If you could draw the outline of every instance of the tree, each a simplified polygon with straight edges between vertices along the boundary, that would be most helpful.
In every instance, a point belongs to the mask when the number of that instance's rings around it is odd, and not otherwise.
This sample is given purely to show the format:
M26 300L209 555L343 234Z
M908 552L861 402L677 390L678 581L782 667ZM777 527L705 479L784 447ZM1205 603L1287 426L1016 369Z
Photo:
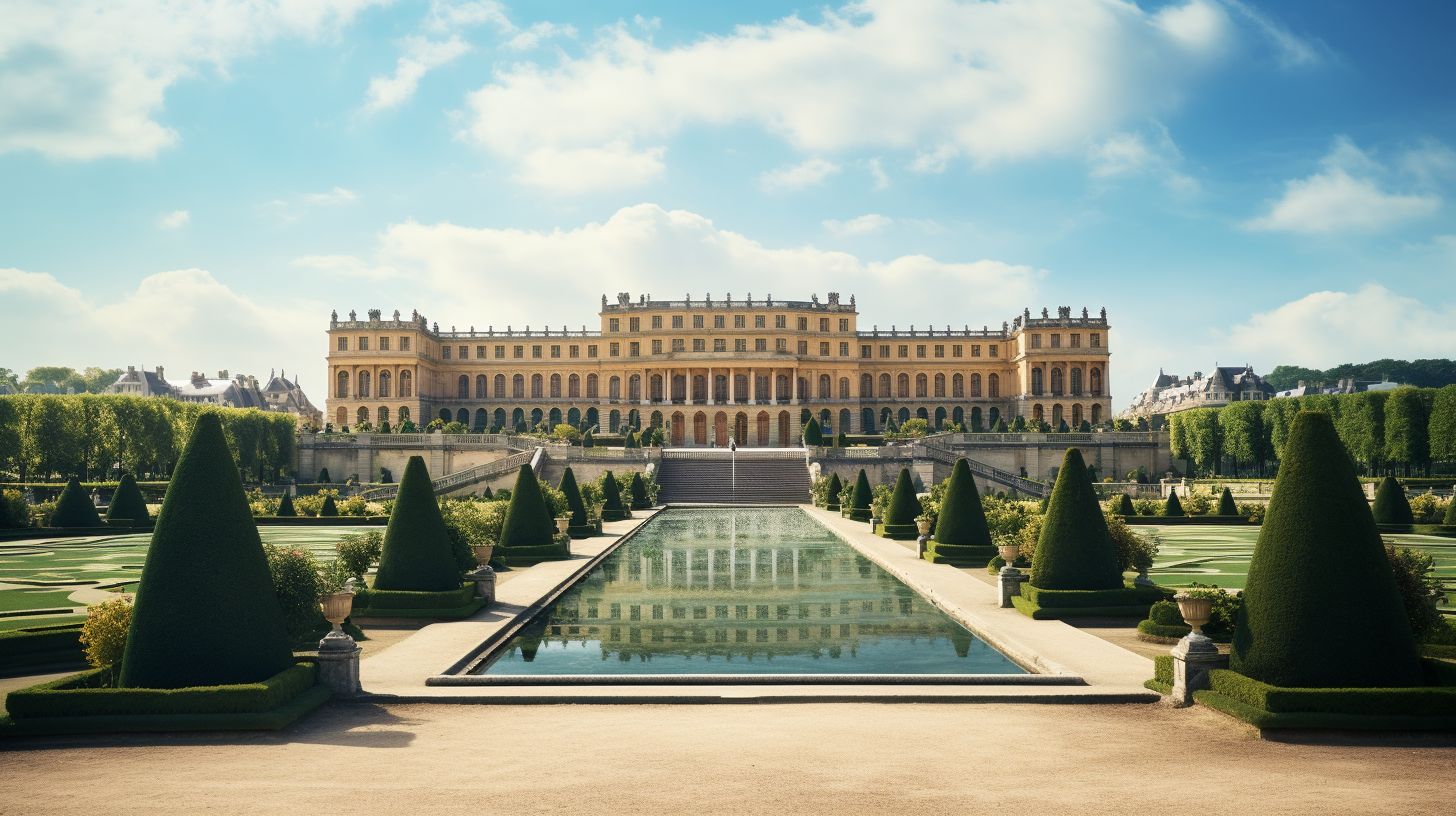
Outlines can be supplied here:
M595 443L592 431L588 429L583 435L581 441L582 448L590 448L594 447Z
M118 486L111 499L106 517L107 523L126 521L134 523L150 521L150 517L145 500L131 473L122 473Z
M922 512L908 468L901 468L880 528L883 536L894 539L915 539L919 533L915 518Z
M331 482L329 472L327 467L325 467L320 470L318 477L318 483L327 484Z
M966 459L960 457L954 465L942 498L933 538L925 554L926 559L936 563L946 562L959 566L981 565L996 554L980 497Z
M336 517L339 515L336 503L332 494L325 496L324 500L320 508L318 515L320 517Z
M1412 468L1428 468L1431 461L1426 407L1419 390L1412 388L1401 388L1390 393L1385 406L1384 440L1383 457L1387 463L1403 465L1405 475L1409 476Z
M629 487L630 508L634 510L652 508L651 499L648 493L645 481L643 479L641 472L634 472Z
M816 418L810 417L808 421L803 428L803 441L806 446L821 446L823 442L822 430Z
M1233 638L1229 667L1245 676L1280 687L1341 688L1413 686L1423 682L1416 644L1373 518L1366 505L1352 462L1342 449L1330 415L1306 411L1295 417L1272 495L1252 558Z
M873 492L868 480L865 469L861 468L858 472L850 500L850 505L847 516L853 520L862 521L868 521L871 516L871 506L873 499Z
M1221 495L1218 507L1217 514L1221 516L1235 516L1239 515L1239 511L1229 488L1225 486Z
M1021 415L1017 415L1013 421L1011 427L1011 432L1021 433L1026 431L1027 427L1025 418Z
M158 518L140 580L119 678L122 687L174 688L260 682L288 668L293 658L280 605L274 590L262 545L241 484L236 462L229 454L218 415L201 414L174 472Z
M1136 515L1136 511L1130 495L1126 493L1121 493L1119 499L1117 512L1119 515L1128 516Z
M603 501L602 518L606 521L615 521L624 519L628 517L628 512L622 501L619 484L611 471L607 471L603 478L602 491Z
M1219 408L1203 408L1182 412L1173 416L1182 418L1187 424L1187 444L1193 463L1201 472L1219 475L1221 471L1220 463L1222 458L1222 436L1218 420Z
M277 517L296 517L297 513L292 500L291 494L285 492L280 500L280 504L276 512Z
M1342 394L1335 397L1337 409L1333 418L1340 438L1352 458L1373 472L1378 466L1383 453L1384 429L1384 404L1388 395L1378 392L1364 392L1352 394Z
M1182 517L1186 514L1183 509L1176 493L1176 489L1170 488L1168 497L1165 502L1164 517Z
M1223 453L1233 467L1236 477L1242 468L1257 466L1261 474L1267 456L1263 418L1266 402L1260 401L1238 401L1230 404L1218 412L1217 419L1223 442Z
M1434 397L1428 422L1428 442L1430 455L1433 460L1441 462L1449 462L1456 461L1456 385L1448 385L1438 390Z
M826 498L825 509L835 511L840 510L840 497L843 487L837 473L833 473L829 478L828 484L826 490Z
M1092 485L1085 477L1085 463L1079 449L1068 448L1060 468L1043 521L1032 564L1030 584L1039 589L1066 589L1083 590L1118 589L1123 587L1122 570L1101 509Z
M386 531L374 584L376 590L438 592L457 590L462 586L461 571L452 551L451 537L439 508L432 482L423 458L413 455L408 461L400 482Z
M503 550L549 547L555 542L556 526L535 474L528 464L520 466L511 495L500 535L500 545Z
M568 528L568 533L577 538L584 538L594 533L594 528L589 523L586 508L572 469L569 465L564 471L559 486L560 491L564 494L571 516Z
M102 523L99 514L77 478L72 477L61 493L51 517L50 526L60 528L100 527Z
M1387 476L1382 480L1377 489L1372 511L1374 520L1377 524L1410 525L1414 523L1413 513L1404 490L1394 478Z

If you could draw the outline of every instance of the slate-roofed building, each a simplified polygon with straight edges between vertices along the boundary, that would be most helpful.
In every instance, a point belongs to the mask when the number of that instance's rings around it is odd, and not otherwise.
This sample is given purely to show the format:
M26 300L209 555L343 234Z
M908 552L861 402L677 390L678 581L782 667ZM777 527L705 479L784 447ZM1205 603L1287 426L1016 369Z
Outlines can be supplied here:
M1139 394L1125 412L1123 416L1136 417L1161 416L1195 408L1218 407L1239 401L1272 399L1275 395L1273 388L1254 372L1250 365L1239 367L1216 366L1208 373L1197 371L1190 377L1182 377L1161 371L1152 386Z
M175 389L165 379L163 366L157 366L155 371L148 371L132 366L128 366L115 383L108 387L108 393L136 396L161 397L175 396Z
M152 372L129 365L114 384L108 387L108 393L136 396L173 398L185 402L202 403L237 408L251 408L291 413L300 419L300 424L307 423L316 427L321 424L322 414L311 402L298 384L277 373L271 375L266 387L260 387L257 377L242 374L231 376L225 369L212 378L194 370L185 382L172 383L165 379L164 370L160 365Z
M270 373L270 379L261 391L267 410L289 412L299 418L300 425L307 424L317 428L322 426L322 411L313 405L297 382L287 378L284 372Z

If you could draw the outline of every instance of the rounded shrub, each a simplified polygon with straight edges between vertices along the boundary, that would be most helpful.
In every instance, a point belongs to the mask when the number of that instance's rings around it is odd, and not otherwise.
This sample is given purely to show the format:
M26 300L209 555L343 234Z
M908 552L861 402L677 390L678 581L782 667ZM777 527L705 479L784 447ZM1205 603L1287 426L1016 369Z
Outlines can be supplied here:
M1222 516L1235 516L1239 515L1239 511L1229 488L1225 486L1220 497L1217 515Z
M595 528L589 522L587 511L572 469L568 465L565 469L558 489L564 494L571 516L567 532L574 538L584 538L594 534Z
M432 482L423 458L412 455L406 465L385 533L373 588L381 590L439 592L458 590L462 584L461 570L452 550L452 541L435 497Z
M50 526L60 528L98 527L102 524L99 514L77 478L72 477L61 493L51 516Z
M869 483L866 472L862 467L858 472L851 496L847 516L853 520L868 522L871 516L871 507L873 499L873 491Z
M1281 687L1326 688L1414 686L1423 681L1417 648L1385 551L1355 472L1328 413L1301 410L1292 421L1267 512L1249 566L1241 611L1236 618L1230 668L1251 678Z
M1044 517L1031 569L1030 582L1035 588L1089 590L1123 588L1123 581L1118 556L1092 485L1085 476L1086 468L1080 450L1070 447L1066 452L1050 497L1048 509Z
M648 494L646 484L642 477L641 472L634 472L629 488L630 503L631 509L650 509L652 505L651 500Z
M1183 517L1185 514L1181 503L1177 496L1175 488L1170 488L1169 494L1165 502L1163 515L1166 517Z
M318 513L318 517L337 517L339 513L334 497L331 495L326 495Z
M1382 480L1377 489L1372 511L1374 520L1378 524L1401 525L1410 525L1414 523L1414 516L1404 490L1395 478L1387 476Z
M602 517L603 521L614 521L628 518L628 512L622 501L619 484L611 471L607 471L604 476L602 490L603 502Z
M217 413L201 413L171 478L142 571L118 682L124 687L173 688L259 682L291 666L292 654L279 601L275 594L262 544Z
M827 488L825 507L828 510L836 511L840 510L840 496L843 486L836 472L830 476Z
M895 539L915 539L918 535L918 529L914 519L922 512L908 468L902 468L895 484L881 527L882 533L885 537Z
M552 545L556 534L556 526L535 474L529 465L521 465L510 497L505 519L502 525L499 544L505 552L515 548L537 548ZM607 484L615 484L610 479Z
M996 554L980 497L966 459L962 458L957 460L948 481L941 505L933 537L927 548L926 558L937 563L942 561L962 566L983 563Z
M120 522L143 523L149 521L150 517L145 500L132 474L124 473L111 500L106 517L107 522Z
M122 659L131 623L133 608L132 597L125 595L114 598L88 607L86 621L82 624L80 639L87 663L95 668L116 665Z
M1137 514L1131 498L1127 493L1122 493L1119 499L1117 512L1119 515L1132 516Z
M293 503L292 497L290 493L284 493L280 501L276 514L279 517L295 517L298 515Z

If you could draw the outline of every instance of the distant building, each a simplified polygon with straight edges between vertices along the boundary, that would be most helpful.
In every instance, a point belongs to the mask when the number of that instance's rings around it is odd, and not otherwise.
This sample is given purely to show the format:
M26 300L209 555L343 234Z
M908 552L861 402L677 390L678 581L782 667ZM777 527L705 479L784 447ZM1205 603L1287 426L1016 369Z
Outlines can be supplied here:
M167 397L174 396L175 389L165 380L163 367L159 366L152 372L138 369L134 366L127 366L125 372L107 389L108 393L152 397Z
M313 405L297 382L286 378L284 372L280 371L276 374L270 373L270 380L262 390L262 394L267 410L287 412L293 414L300 419L300 424L307 424L316 428L323 427L323 412Z
M1400 384L1386 380L1374 381L1358 381L1352 378L1343 378L1330 385L1319 383L1310 384L1300 380L1295 388L1278 392L1275 397L1298 397L1314 395L1331 395L1360 393L1370 391L1389 391L1401 387Z
M159 365L154 372L129 366L108 389L108 393L150 397L166 397L193 403L202 403L237 408L252 408L290 413L299 418L300 422L320 426L323 415L310 401L298 385L279 374L273 374L265 387L260 387L256 377L249 375L230 376L227 370L220 371L215 379L193 371L187 381L175 384L165 379L164 369Z
M1253 400L1267 400L1274 397L1274 390L1249 365L1241 367L1215 367L1208 375L1196 370L1191 377L1164 374L1161 370L1153 385L1139 394L1122 415L1128 417L1155 417L1197 408L1218 407L1234 402Z

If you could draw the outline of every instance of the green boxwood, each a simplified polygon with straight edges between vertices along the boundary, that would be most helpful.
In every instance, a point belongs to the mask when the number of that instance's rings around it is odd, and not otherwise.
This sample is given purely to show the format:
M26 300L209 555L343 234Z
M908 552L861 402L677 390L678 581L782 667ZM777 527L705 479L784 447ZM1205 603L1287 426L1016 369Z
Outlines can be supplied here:
M1122 572L1115 547L1109 535L1106 521L1091 484L1086 477L1086 467L1079 449L1068 448L1053 488L1033 560L1029 584L1044 590L1115 590L1123 586Z
M901 468L880 528L880 534L887 538L901 540L912 540L918 538L918 528L915 520L922 510L917 497L908 468Z
M865 522L869 521L872 513L871 506L873 499L873 493L865 470L861 468L858 472L847 511L847 516L853 520Z
M510 498L500 537L501 556L509 563L519 563L520 558L536 556L543 547L556 558L569 558L569 551L555 543L556 526L535 474L529 465L521 465ZM606 484L615 488L615 481L609 478Z
M826 495L825 509L833 511L839 511L841 507L840 500L840 495L843 489L843 486L837 473L833 473L829 478Z
M375 614L387 617L392 610L434 609L446 610L468 605L474 600L476 591L473 583L452 590L436 591L413 591L383 590L376 588L366 588L358 591L354 600L353 613L357 615Z
M442 592L458 590L461 585L461 570L452 550L451 538L440 511L428 470L421 456L411 456L402 477L385 534L374 586L382 590L425 592Z
M1123 493L1119 499L1117 513L1124 516L1135 516L1136 512L1130 495Z
M960 458L955 462L942 499L933 537L929 543L924 557L933 563L948 563L961 567L982 564L997 553L993 544L981 500L966 458Z
M0 632L0 671L10 673L37 667L56 665L85 665L84 649L80 643L81 624L71 624L61 626L40 627Z
M568 528L568 533L574 538L585 538L595 533L595 527L589 523L588 514L572 469L569 465L564 471L559 487L565 497L572 516Z
M276 516L281 517L297 517L297 513L293 503L291 493L284 493L280 501Z
M1422 683L1417 647L1378 532L1357 480L1353 462L1342 445L1328 412L1300 411L1291 424L1268 509L1248 569L1242 609L1236 620L1229 668L1258 681L1284 687L1328 688L1413 686Z
M1232 670L1221 669L1210 672L1210 689L1194 692L1197 701L1263 728L1322 728L1400 730L1448 730L1456 727L1456 666L1426 659L1419 668L1420 686L1379 688L1373 687L1282 687L1262 682Z
M257 682L172 688L134 688L117 685L112 668L95 669L11 693L6 700L7 711L16 719L118 715L216 714L259 713L278 708L313 687L316 681L316 663L301 660Z
M123 473L111 500L106 517L107 523L145 523L151 520L145 500L132 474Z
M1174 488L1170 488L1168 497L1165 502L1163 515L1166 517L1183 517L1185 514L1180 501Z
M1395 478L1387 476L1382 480L1377 489L1372 511L1376 524L1405 525L1414 524L1414 516L1404 490Z
M821 446L823 442L822 428L816 418L811 417L803 428L803 441L806 446Z
M51 526L59 528L75 528L98 527L102 525L101 519L94 505L76 477L71 477L61 493L51 517Z
M628 515L628 511L623 503L620 491L620 487L611 471L606 471L602 488L603 502L602 517L604 521L614 521L626 519Z
M641 472L634 472L629 488L630 504L632 510L643 510L650 509L652 504Z
M1236 516L1240 515L1236 504L1229 488L1225 485L1220 498L1217 513L1220 516Z
M334 497L332 494L324 496L325 497L318 514L319 517L337 517L339 514Z

